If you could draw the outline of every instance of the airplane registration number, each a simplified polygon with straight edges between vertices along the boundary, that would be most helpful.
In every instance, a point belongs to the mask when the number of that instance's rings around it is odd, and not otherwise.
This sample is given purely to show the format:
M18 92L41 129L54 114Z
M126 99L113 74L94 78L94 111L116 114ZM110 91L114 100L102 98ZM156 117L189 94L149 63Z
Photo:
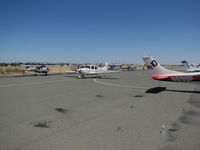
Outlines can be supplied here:
M192 76L171 76L171 80L175 82L191 82L193 80Z

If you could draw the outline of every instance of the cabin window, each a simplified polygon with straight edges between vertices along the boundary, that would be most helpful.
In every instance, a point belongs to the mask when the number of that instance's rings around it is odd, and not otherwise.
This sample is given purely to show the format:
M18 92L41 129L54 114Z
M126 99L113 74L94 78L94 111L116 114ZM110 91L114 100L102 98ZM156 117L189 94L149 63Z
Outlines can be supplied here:
M82 66L79 68L89 68L90 70L90 67L88 66Z

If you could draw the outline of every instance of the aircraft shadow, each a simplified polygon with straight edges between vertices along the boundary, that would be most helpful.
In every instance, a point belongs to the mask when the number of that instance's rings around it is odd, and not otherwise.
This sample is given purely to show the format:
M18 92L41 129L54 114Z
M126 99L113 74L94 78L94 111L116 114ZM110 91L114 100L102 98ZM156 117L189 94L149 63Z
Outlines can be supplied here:
M200 94L200 91L196 91L184 90L173 90L167 89L164 91L175 92L187 93L191 93Z
M114 79L112 80L118 80L120 78L108 77L103 77L99 78L96 79L112 79L110 80Z
M145 93L148 93L157 94L166 90L166 87L152 87L154 88L147 89Z
M113 80L111 79L117 80L119 78L107 77L100 77L102 78L94 77L86 77L81 79L110 79ZM63 77L69 77L73 78L78 79L78 76L74 75L66 75Z
M26 74L24 75L15 75L5 76L1 76L0 79L7 78L13 78L14 77L19 78L24 77L22 78L27 77L27 78L30 77L35 77L35 75L33 74ZM47 76L45 75L36 75L39 76Z
M9 77L27 77L40 76L51 76L58 75L62 75L65 73L48 73L47 75L40 73L42 74L35 74L37 75L33 74L29 74L15 75Z
M64 77L76 78L77 80L78 76L74 75L65 75Z
M187 93L189 93L200 94L200 91L196 91L186 90L172 90L168 89L165 87L152 87L154 88L147 89L145 93L149 93L156 94L163 92L163 91L172 92Z
M31 75L27 74L28 75L16 75L11 77L27 77L40 76L47 76L42 74L40 75L39 75L29 74Z

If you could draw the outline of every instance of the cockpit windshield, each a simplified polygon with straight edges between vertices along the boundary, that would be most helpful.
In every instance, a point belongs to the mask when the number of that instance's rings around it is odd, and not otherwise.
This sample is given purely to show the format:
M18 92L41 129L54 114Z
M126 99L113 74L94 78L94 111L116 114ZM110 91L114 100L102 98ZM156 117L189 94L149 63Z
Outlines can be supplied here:
M80 68L89 68L90 70L90 67L88 66L80 66Z

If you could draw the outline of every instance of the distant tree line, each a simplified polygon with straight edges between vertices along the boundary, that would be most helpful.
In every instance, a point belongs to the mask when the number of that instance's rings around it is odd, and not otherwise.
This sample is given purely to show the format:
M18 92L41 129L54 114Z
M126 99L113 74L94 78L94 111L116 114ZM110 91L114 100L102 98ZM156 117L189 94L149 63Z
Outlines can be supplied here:
M46 62L48 63L34 62L29 62L25 63L21 62L12 62L10 63L0 62L0 66L14 66L29 65L61 65L61 66L65 65L69 65L69 63L52 63Z
M0 63L0 66L6 66L10 65L10 63Z

